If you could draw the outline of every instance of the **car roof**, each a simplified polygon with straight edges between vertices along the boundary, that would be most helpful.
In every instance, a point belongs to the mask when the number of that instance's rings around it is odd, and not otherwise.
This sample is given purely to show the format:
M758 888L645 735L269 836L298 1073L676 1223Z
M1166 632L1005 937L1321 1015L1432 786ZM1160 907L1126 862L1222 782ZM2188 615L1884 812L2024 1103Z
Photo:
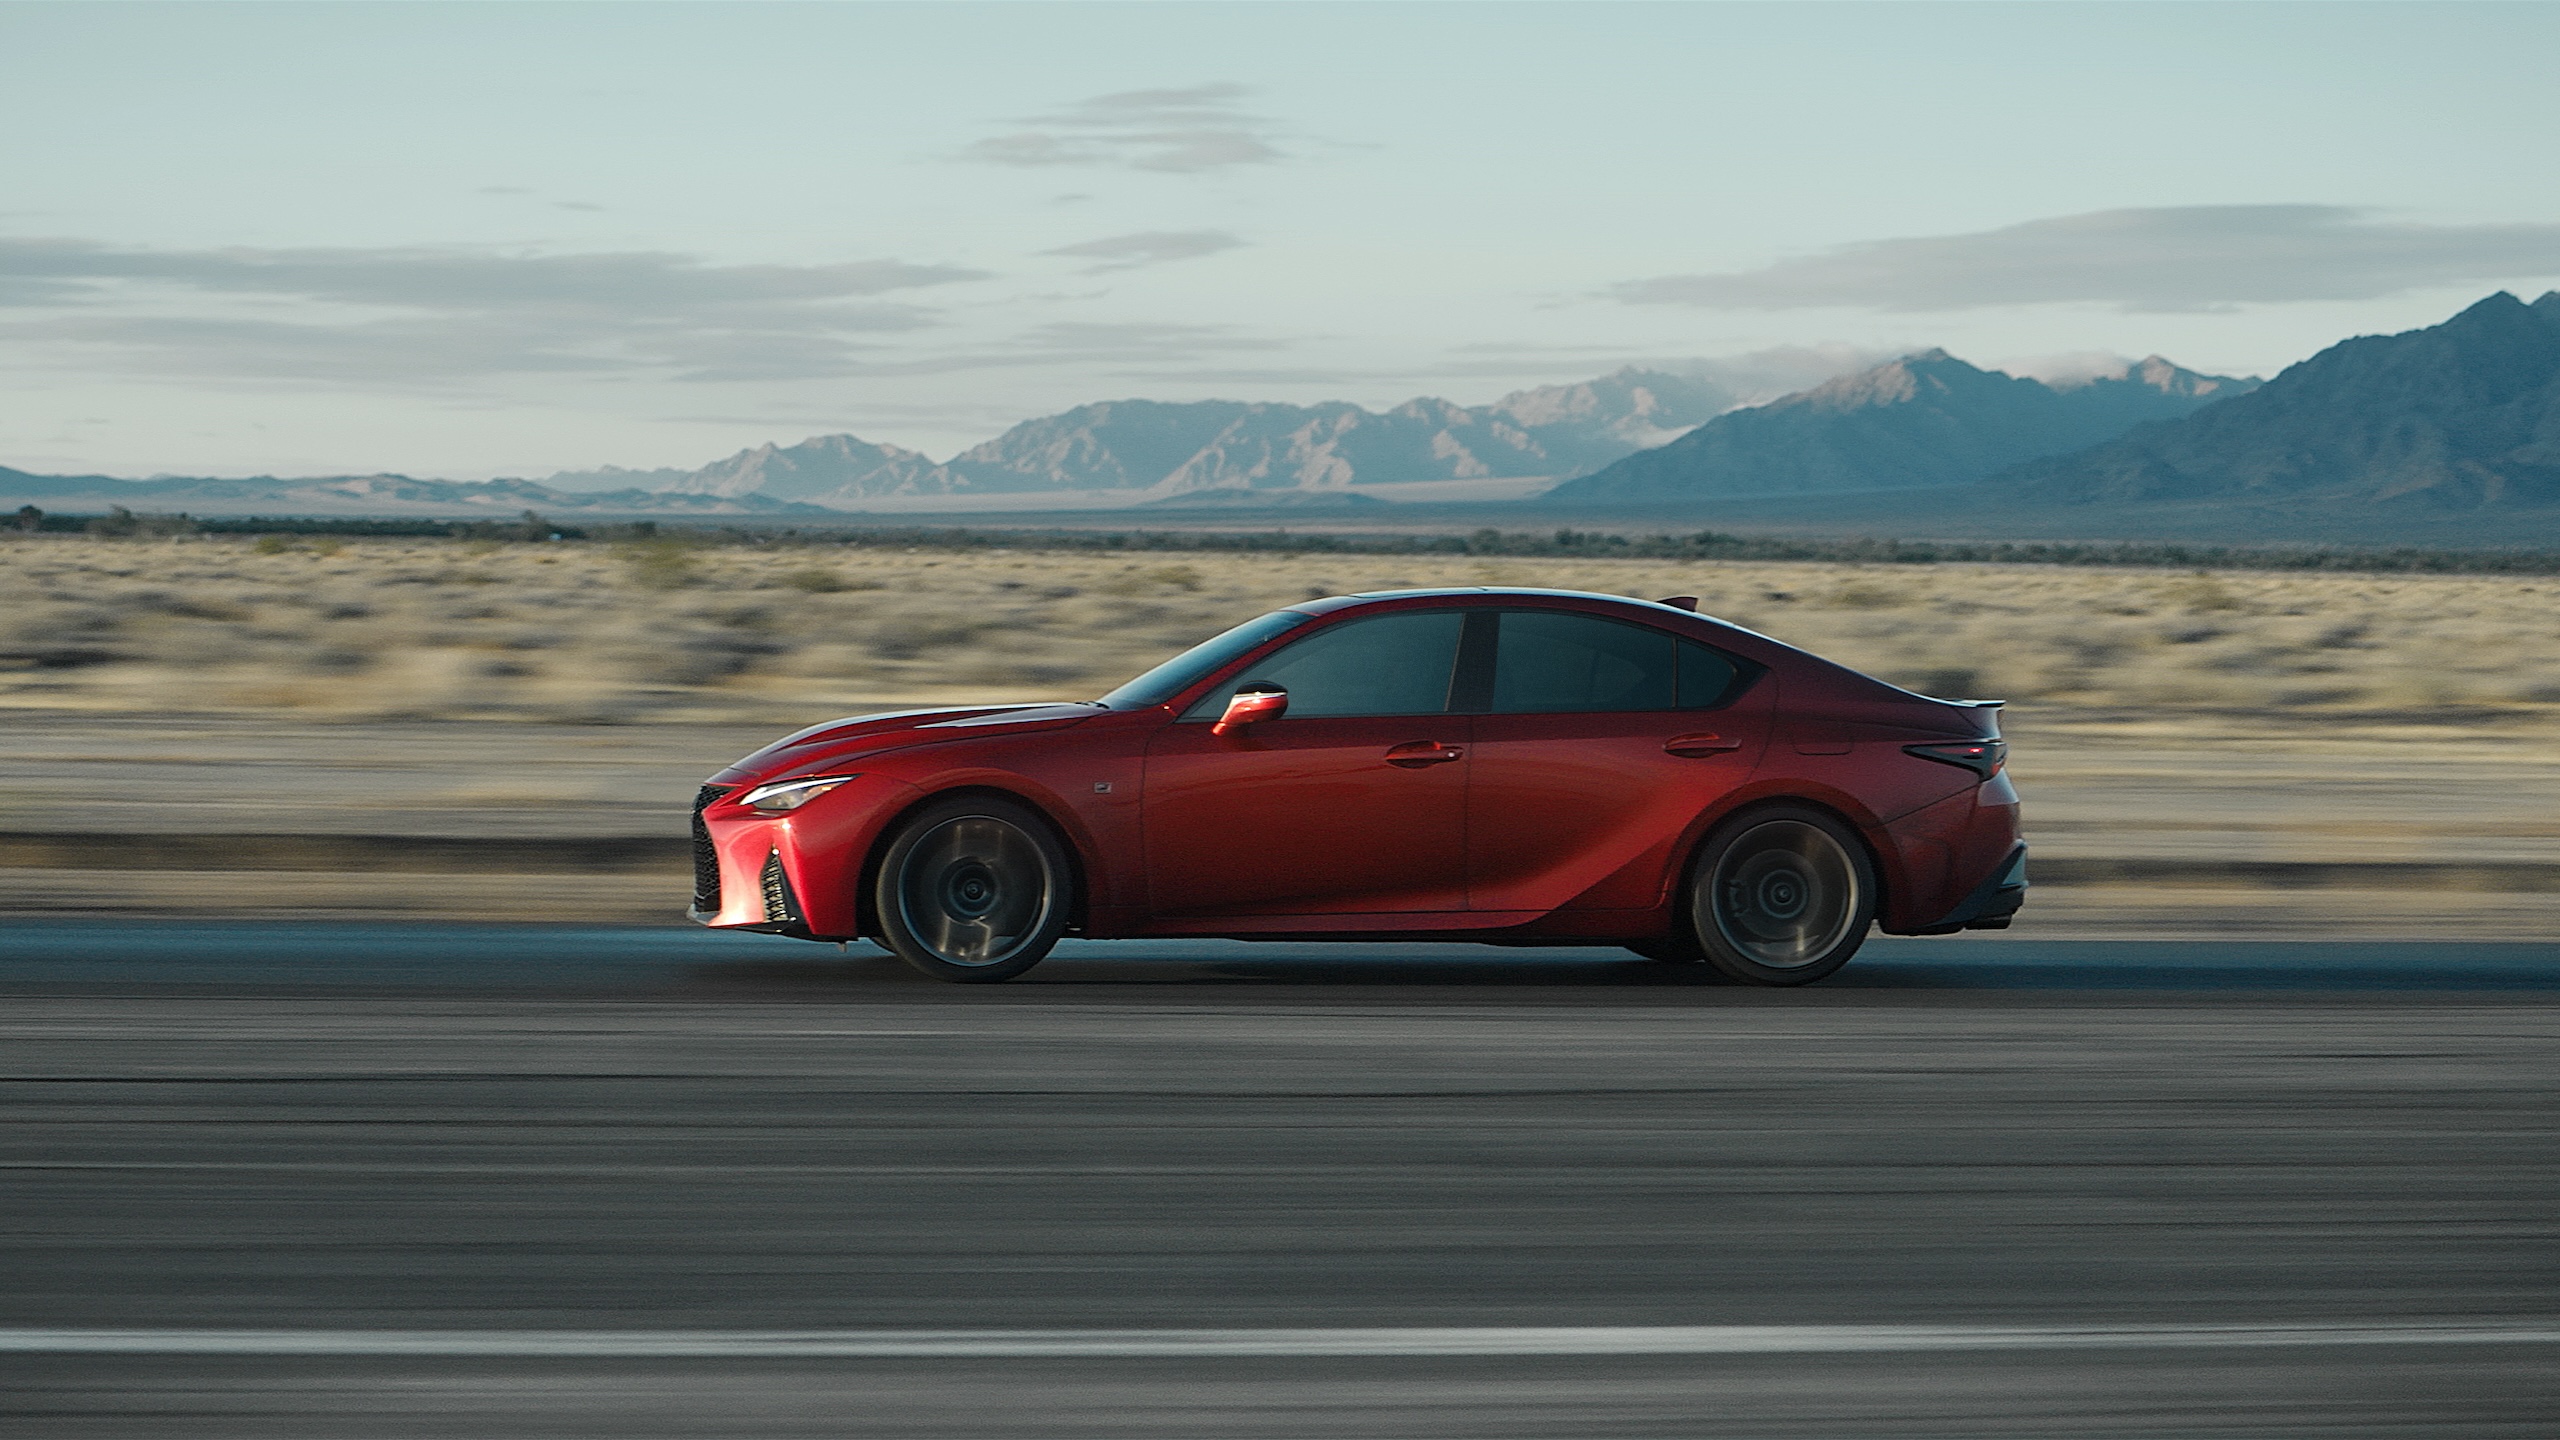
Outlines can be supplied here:
M1375 605L1433 600L1510 599L1576 602L1553 607L1559 609L1611 608L1639 612L1643 619L1676 621L1671 628L1693 634L1762 665L1783 664L1804 680L1826 677L1820 682L1866 701L1907 702L1954 709L1998 708L1998 701L1952 701L1921 695L1744 626L1689 609L1614 594L1536 587L1461 586L1364 592L1311 600L1284 609L1318 618Z
M1674 622L1672 628L1736 648L1759 646L1824 665L1837 665L1769 636L1712 615L1677 606L1616 594L1536 587L1460 586L1362 592L1317 599L1286 607L1287 611L1320 618L1374 605L1446 599L1463 600L1491 597L1495 603L1508 599L1572 602L1554 608L1587 610L1602 607L1637 612L1633 619ZM1770 655L1755 653L1749 657L1766 663Z
M1381 602L1489 596L1599 602L1697 619L1693 612L1655 602L1615 594L1535 587L1457 586L1359 592L1313 600L1284 608L1314 616Z

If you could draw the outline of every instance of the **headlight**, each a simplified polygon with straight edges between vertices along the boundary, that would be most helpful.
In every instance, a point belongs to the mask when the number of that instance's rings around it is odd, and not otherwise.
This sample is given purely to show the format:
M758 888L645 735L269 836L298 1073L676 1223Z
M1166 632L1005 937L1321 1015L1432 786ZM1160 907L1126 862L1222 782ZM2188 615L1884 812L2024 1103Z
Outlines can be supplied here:
M739 804L767 811L786 811L798 808L813 799L857 777L852 775L835 775L792 779L755 786L740 798Z

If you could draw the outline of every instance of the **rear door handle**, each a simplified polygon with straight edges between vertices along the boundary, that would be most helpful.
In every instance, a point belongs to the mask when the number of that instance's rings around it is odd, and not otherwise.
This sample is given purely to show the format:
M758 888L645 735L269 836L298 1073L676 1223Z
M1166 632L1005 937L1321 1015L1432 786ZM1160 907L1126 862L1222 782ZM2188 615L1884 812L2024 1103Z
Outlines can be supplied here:
M1392 747L1385 755L1387 763L1405 768L1415 768L1461 760L1464 754L1463 749L1426 740L1406 743Z
M1712 733L1694 733L1675 737L1665 742L1663 748L1669 754L1685 758L1700 758L1719 753L1741 749L1742 741Z

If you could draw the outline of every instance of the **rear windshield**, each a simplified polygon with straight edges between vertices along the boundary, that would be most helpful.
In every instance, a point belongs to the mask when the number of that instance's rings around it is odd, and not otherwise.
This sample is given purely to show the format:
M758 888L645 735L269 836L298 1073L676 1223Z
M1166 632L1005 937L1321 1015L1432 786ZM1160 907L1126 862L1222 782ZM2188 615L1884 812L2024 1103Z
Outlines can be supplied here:
M1268 614L1237 626L1191 648L1149 670L1102 697L1102 704L1117 710L1132 710L1160 704L1251 650L1312 618L1302 613L1284 610Z

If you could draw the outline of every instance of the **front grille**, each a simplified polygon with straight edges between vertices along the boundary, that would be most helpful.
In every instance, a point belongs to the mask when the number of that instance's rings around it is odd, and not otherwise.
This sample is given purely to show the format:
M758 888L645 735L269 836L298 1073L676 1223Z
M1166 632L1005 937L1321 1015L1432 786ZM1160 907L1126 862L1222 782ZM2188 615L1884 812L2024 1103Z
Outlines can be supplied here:
M784 873L778 849L770 852L761 870L760 878L765 920L768 924L798 924L801 918L798 913Z
M717 914L721 905L721 887L718 854L701 814L707 806L728 792L731 787L704 785L698 792L691 814L691 827L694 867L694 886L693 909L705 915Z

